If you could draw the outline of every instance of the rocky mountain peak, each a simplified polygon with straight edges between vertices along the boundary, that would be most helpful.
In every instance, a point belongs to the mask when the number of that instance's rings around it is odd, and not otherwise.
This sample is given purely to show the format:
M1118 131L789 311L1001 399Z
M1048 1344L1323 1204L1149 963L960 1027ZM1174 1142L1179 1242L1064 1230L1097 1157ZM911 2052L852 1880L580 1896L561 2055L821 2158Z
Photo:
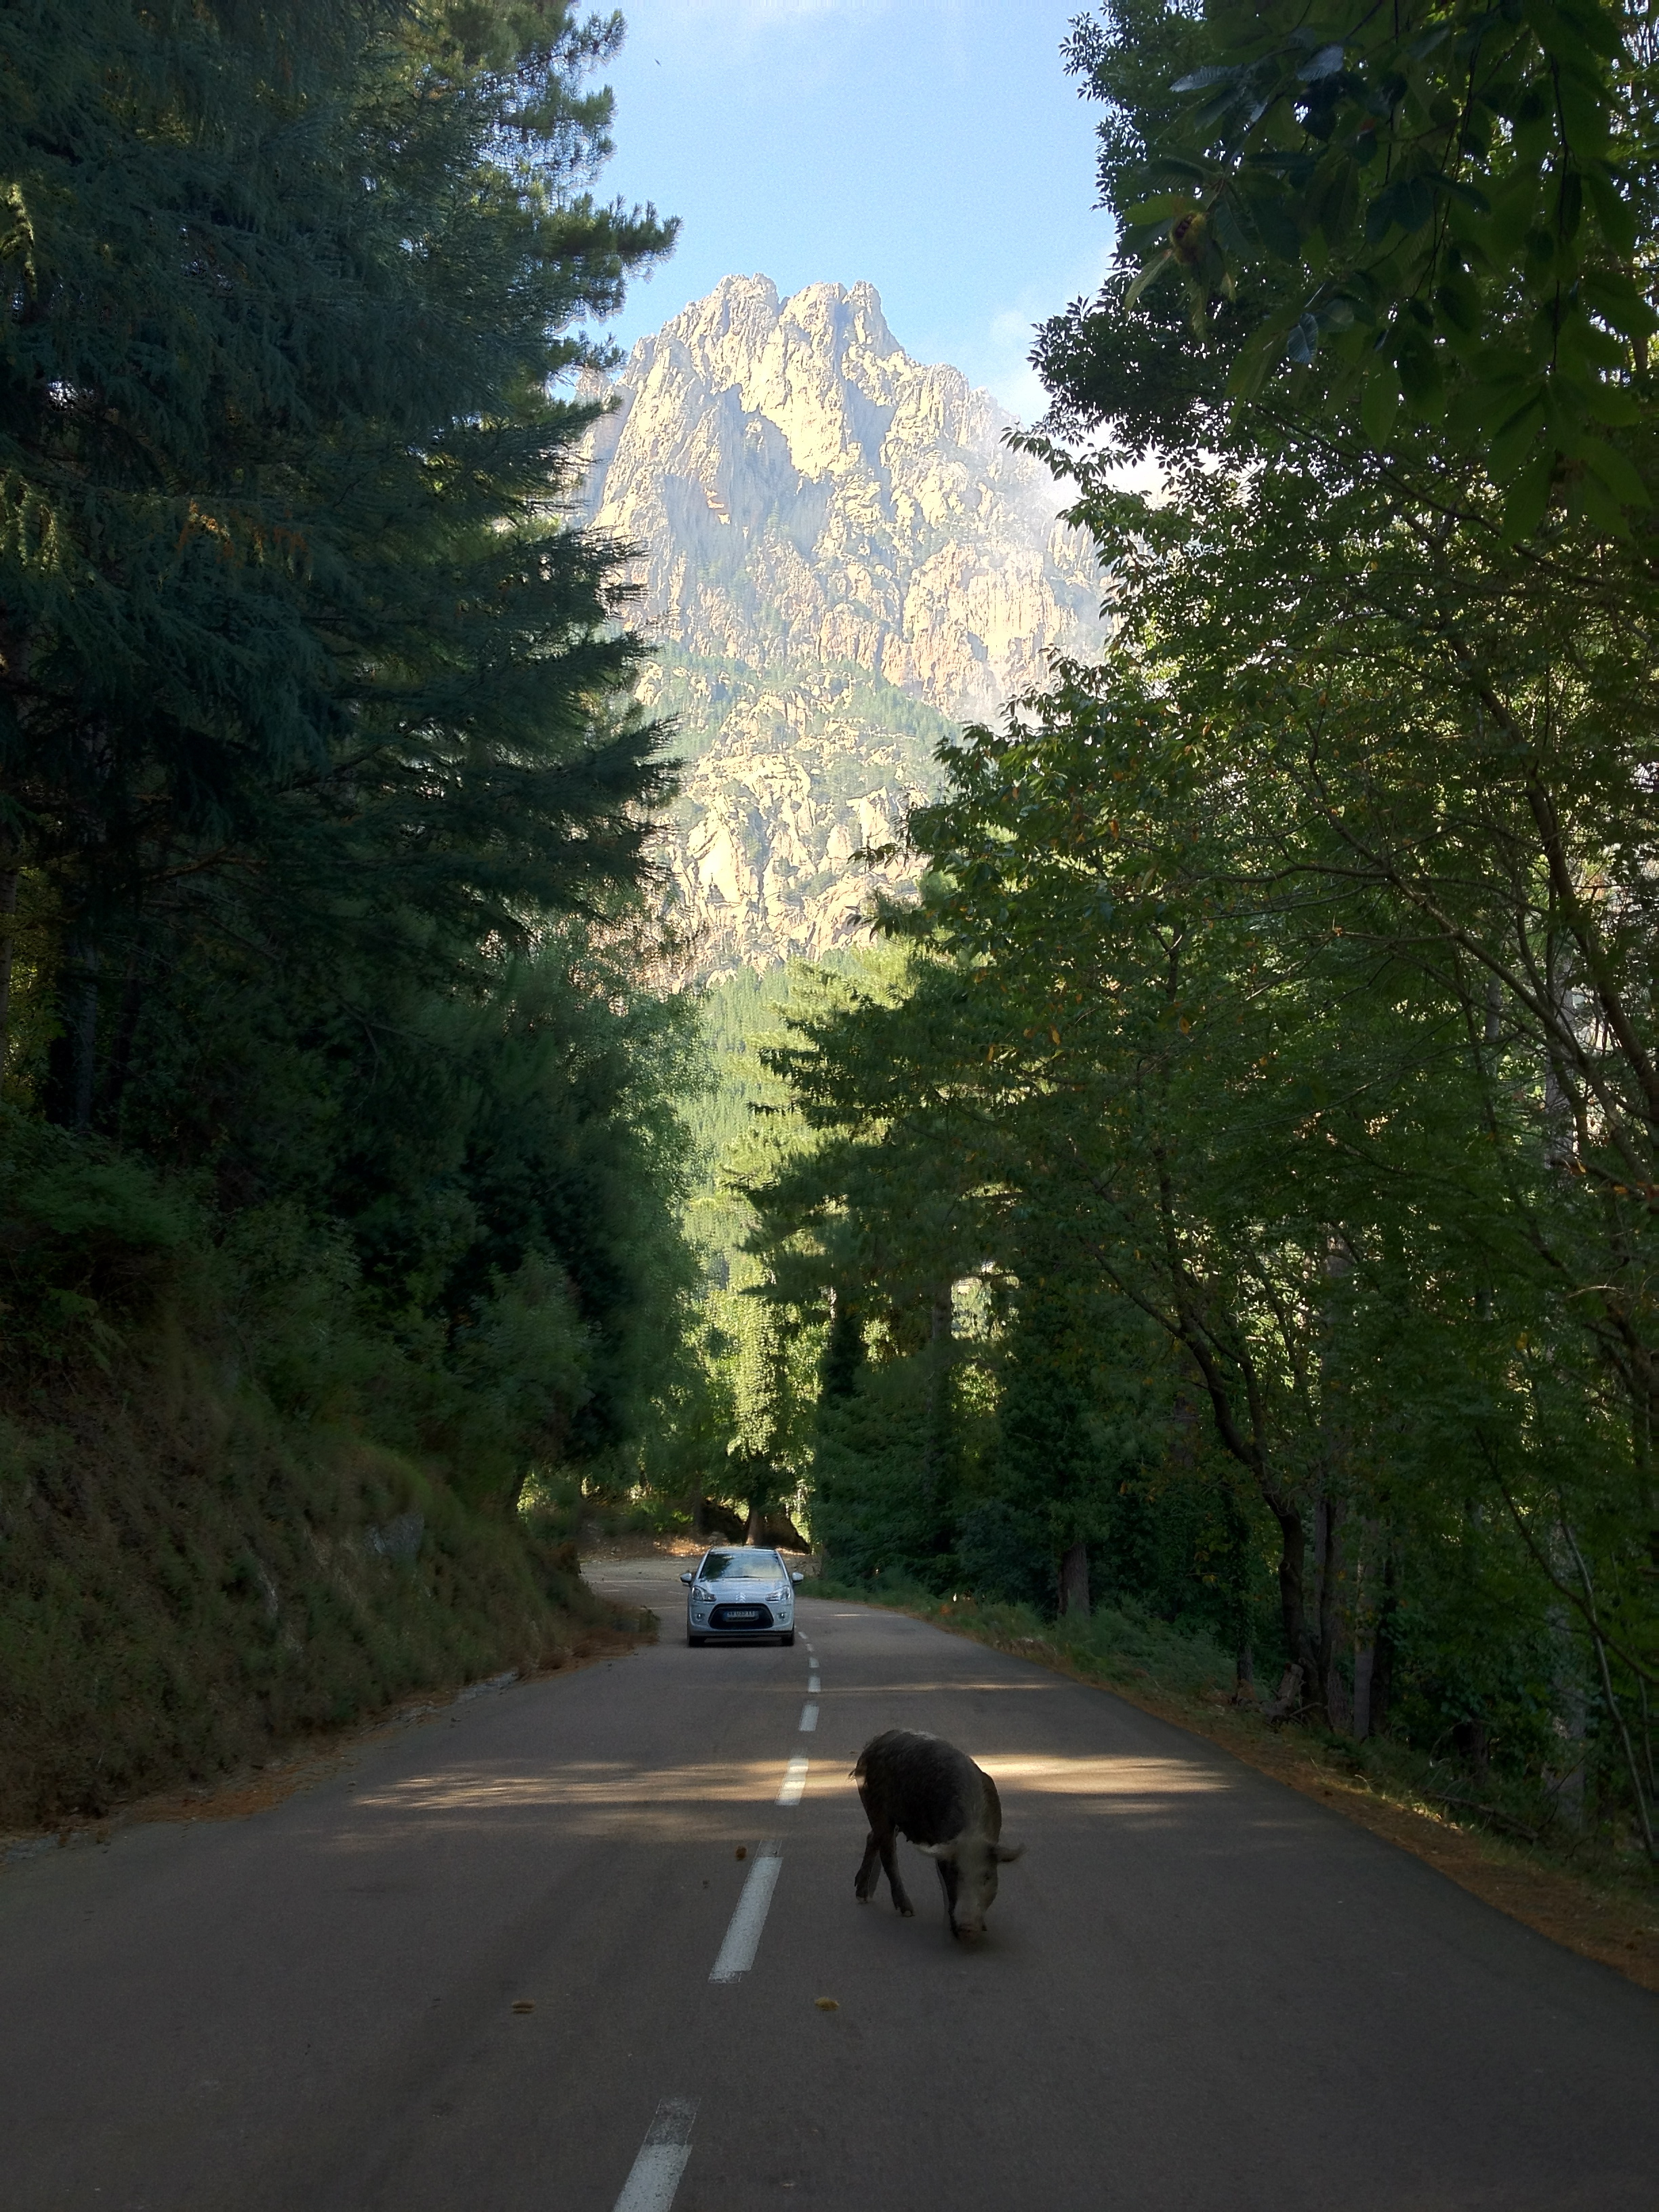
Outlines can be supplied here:
M849 875L848 854L887 841L909 804L937 786L932 749L954 723L996 717L1009 697L1042 679L1051 653L1087 653L1099 642L1101 581L1088 541L1058 521L1057 487L1043 469L1003 442L1013 419L951 366L919 364L894 339L873 286L815 283L784 300L764 276L732 276L637 345L612 386L617 406L592 435L588 517L631 550L640 621L662 649L644 687L647 702L678 715L680 750L692 763L665 848L685 921L702 933L705 968L819 952L859 931L870 879Z

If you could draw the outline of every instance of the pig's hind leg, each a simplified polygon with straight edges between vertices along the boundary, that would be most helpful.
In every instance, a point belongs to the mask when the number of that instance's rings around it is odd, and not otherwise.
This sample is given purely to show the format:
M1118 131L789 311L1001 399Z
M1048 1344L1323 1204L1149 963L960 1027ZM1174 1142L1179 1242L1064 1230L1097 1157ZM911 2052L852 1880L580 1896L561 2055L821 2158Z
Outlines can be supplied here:
M898 1871L895 1847L895 1833L891 1822L876 1810L862 1787L860 1795L871 1825L864 1856L855 1880L855 1896L861 1901L871 1901L878 1885L878 1866L886 1873L895 1907L905 1917L913 1917L913 1911Z
M882 1853L878 1831L882 1824L871 1802L867 1790L860 1781L859 1793L870 1827L866 1847L855 1881L855 1897L860 1901L870 1901L876 1887L878 1862Z
M855 1879L855 1897L860 1901L870 1901L876 1887L880 1846L873 1828L869 1836L864 1855Z
M881 1865L886 1874L894 1907L904 1917L914 1917L914 1908L905 1889L899 1869L895 1845L895 1831L890 1823L879 1839Z

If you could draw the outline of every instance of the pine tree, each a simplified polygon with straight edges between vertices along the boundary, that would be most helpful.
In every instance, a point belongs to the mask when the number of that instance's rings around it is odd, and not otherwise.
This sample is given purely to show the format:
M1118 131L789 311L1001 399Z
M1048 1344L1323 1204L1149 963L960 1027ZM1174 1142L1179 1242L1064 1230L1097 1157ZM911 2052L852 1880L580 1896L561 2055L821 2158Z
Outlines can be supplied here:
M650 214L598 208L583 188L605 149L606 95L582 95L580 77L613 48L619 26L579 27L567 9L456 6L410 16L374 3L295 11L43 1L0 23L8 93L7 348L0 370L0 825L56 946L62 1034L48 1103L82 1125L93 1111L98 1016L143 988L156 937L218 927L422 938L432 929L522 939L535 912L589 903L636 872L645 807L665 787L652 732L612 707L639 651L618 624L609 554L563 525L574 450L593 410L554 395L553 381L592 354L572 325L616 305L625 273L665 249L672 234Z

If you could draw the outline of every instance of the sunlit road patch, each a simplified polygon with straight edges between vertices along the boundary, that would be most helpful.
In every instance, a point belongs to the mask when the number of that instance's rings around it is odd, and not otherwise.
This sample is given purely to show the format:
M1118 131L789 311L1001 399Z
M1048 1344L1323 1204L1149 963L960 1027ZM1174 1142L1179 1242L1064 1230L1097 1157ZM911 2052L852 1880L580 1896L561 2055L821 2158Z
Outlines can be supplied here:
M1140 1799L1219 1792L1233 1786L1223 1774L1206 1772L1185 1759L1103 1756L1063 1757L975 1753L978 1763L1002 1786L1012 1790L1084 1796L1106 1796Z

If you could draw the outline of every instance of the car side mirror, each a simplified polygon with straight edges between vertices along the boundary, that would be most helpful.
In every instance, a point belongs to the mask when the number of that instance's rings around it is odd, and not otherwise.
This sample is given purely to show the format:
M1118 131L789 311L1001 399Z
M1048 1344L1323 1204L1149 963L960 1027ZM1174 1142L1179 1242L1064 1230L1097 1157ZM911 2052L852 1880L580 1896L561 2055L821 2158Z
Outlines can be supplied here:
M692 1572L687 1571L680 1573L679 1579L683 1584L690 1585L693 1580Z
M799 1572L792 1572L790 1578L793 1583L799 1585L804 1582L804 1575Z

